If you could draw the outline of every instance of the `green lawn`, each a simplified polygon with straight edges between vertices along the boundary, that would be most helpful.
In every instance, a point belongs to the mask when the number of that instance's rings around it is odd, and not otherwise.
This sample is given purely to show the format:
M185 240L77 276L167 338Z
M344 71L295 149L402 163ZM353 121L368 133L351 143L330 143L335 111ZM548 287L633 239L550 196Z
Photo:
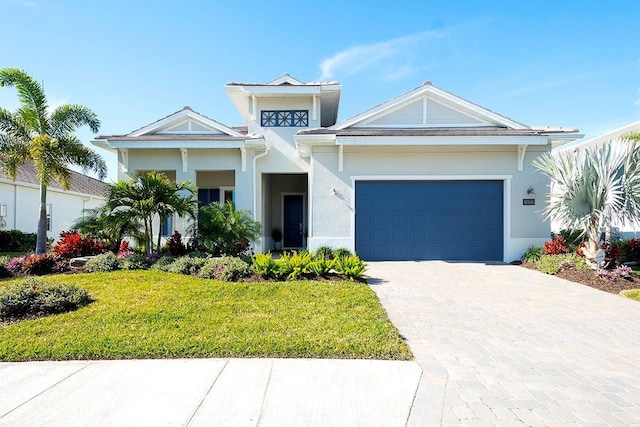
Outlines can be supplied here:
M638 301L640 301L640 289L632 289L628 290L624 290L620 292L620 294L628 298Z
M0 325L0 361L91 359L211 357L287 357L411 359L411 352L387 317L374 294L367 285L358 283L303 281L272 283L224 283L156 271L117 271L119 272L50 276L46 280L77 284L87 289L96 301L78 311L9 325Z

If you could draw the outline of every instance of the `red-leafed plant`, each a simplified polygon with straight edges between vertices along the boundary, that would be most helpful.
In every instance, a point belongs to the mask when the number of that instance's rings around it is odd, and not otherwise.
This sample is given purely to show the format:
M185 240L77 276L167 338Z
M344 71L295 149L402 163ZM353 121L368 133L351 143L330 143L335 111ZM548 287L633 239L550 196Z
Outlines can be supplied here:
M186 248L182 241L182 237L180 233L175 229L174 232L167 240L167 249L170 255L174 256L178 256L182 255L186 252Z
M640 238L631 238L625 242L624 246L623 251L624 256L627 261L640 261Z
M96 255L106 252L106 250L103 244L89 237L83 238L79 233L67 232L63 231L60 238L53 247L53 252L59 256L68 259L76 257Z
M553 255L569 253L569 250L566 244L565 240L562 236L556 235L552 241L544 242L544 255Z

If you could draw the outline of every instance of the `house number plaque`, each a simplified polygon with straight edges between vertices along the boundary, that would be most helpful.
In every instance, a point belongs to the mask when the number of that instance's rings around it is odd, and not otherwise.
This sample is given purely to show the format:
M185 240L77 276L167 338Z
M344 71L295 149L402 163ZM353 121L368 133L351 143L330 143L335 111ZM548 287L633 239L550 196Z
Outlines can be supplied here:
M535 199L523 199L523 205L535 205Z

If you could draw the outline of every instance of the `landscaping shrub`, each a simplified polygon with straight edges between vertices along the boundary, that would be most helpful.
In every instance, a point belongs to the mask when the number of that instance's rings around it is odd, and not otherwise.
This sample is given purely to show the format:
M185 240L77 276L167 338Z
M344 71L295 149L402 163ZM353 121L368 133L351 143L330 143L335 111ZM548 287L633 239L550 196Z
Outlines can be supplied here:
M566 245L566 241L562 236L556 235L552 240L544 243L544 249L543 251L544 255L555 255L568 253L569 249Z
M360 259L357 255L353 255L349 256L345 256L337 257L334 260L333 267L337 273L344 275L348 277L352 280L356 279L360 279L363 277L366 267L366 263Z
M632 238L625 241L622 250L622 254L625 261L631 261L640 262L640 238Z
M522 258L522 262L530 262L534 263L538 261L543 254L543 247L537 246L532 246L527 249L527 251L523 254Z
M17 257L12 257L6 265L6 268L10 273L14 275L22 273L22 269L26 258L26 256L21 256Z
M339 248L334 250L334 258L349 257L353 256L354 254L349 250L345 248Z
M229 257L225 256L225 257L207 259L205 263L200 270L199 277L210 279L214 279L222 281L234 281L241 277L249 275L250 271L249 264L237 257Z
M603 244L602 248L605 252L605 265L612 268L619 264L621 260L623 243L620 241L611 241L613 242Z
M85 265L85 270L88 272L106 272L113 271L118 269L118 259L114 253L110 252L106 252L106 253L98 255L88 261Z
M302 276L307 270L309 264L312 260L312 256L308 251L294 252L286 252L275 262L277 263L282 277L286 276L289 280L295 280Z
M0 256L0 279L7 278L12 276L11 272L6 268L6 264L8 263L11 258L7 256Z
M0 288L0 318L6 319L45 314L55 314L74 310L88 304L91 300L89 294L83 289L73 284L59 284L49 283L37 278L28 278L20 283Z
M308 271L316 276L326 276L330 271L333 267L334 263L334 259L330 259L320 258L317 257L311 261L308 265Z
M334 251L332 247L328 246L321 246L315 251L314 258L317 259L331 260L334 259Z
M278 280L283 276L279 267L279 265L272 257L270 252L266 253L260 253L255 255L252 260L251 270L257 274L261 275L263 277Z
M104 253L106 249L102 243L96 241L89 237L84 238L78 233L62 231L60 235L61 238L57 241L53 248L53 252L63 258L67 259L84 256L91 256Z
M221 206L215 203L205 206L200 209L198 220L198 242L203 249L215 256L227 255L232 256L237 256L249 250L250 242L259 238L260 234L260 223L252 218L249 210L236 210L233 202L228 202Z
M575 252L578 247L585 241L586 237L583 230L564 229L559 231L558 235L562 237L565 241L565 243L569 250L569 252ZM552 238L556 236L556 235L552 233Z
M579 270L589 270L591 269L587 264L584 259L575 254L556 254L552 255L542 255L536 263L536 268L543 273L553 275L557 274L559 271L571 268L575 268Z
M36 245L37 235L36 233L24 233L18 230L2 230L0 233L0 252L24 252L33 251Z
M168 238L166 242L167 248L168 253L173 256L178 256L186 254L186 248L182 241L182 236L176 229L173 234Z
M187 255L179 257L172 263L167 267L167 271L169 272L187 275L196 275L199 271L202 266L207 262L207 258L189 256Z
M129 242L127 241L122 241L118 249L117 256L119 258L125 258L130 256L135 252L129 246Z
M125 270L145 270L149 268L149 263L148 263L146 254L135 252L130 255L126 257L118 257L118 265L120 269Z
M616 268L611 270L600 268L596 269L596 273L599 277L609 281L615 281L619 278L627 279L630 278L633 273L633 271L630 267L626 266L620 266Z
M54 271L54 267L57 261L59 261L59 257L53 254L41 254L37 255L33 254L26 257L22 266L22 273L29 275L43 275L50 274Z
M628 290L624 290L620 292L620 295L622 295L628 298L638 301L640 301L640 289L630 289Z
M176 257L169 255L165 255L157 259L153 264L151 268L156 269L162 271L168 271L168 267L175 261Z

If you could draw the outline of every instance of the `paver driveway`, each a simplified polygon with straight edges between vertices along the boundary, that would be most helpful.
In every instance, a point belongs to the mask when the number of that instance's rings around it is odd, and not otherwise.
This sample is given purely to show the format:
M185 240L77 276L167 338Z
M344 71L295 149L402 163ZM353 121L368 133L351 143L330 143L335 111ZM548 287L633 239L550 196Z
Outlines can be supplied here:
M424 371L408 425L626 425L640 424L640 303L516 266L430 261L426 262L378 262L369 264L368 274L373 277L372 286L395 324L408 341Z

